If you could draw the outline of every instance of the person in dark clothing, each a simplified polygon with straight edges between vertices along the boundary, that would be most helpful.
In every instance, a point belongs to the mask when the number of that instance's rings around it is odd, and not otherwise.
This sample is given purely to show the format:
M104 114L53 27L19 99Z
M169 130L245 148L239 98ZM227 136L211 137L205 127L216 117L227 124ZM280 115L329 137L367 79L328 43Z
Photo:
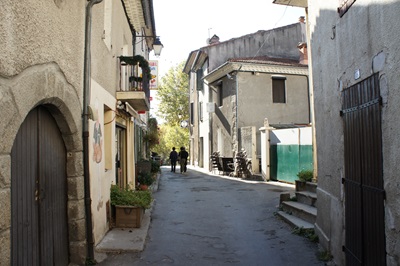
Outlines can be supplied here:
M187 151L186 152L185 147L181 147L180 150L179 154L180 162L180 172L182 173L187 171L187 160L189 155Z
M169 156L171 163L171 172L175 172L176 167L176 163L178 159L178 154L176 150L175 151L175 147L173 147L171 152L170 153L170 158Z

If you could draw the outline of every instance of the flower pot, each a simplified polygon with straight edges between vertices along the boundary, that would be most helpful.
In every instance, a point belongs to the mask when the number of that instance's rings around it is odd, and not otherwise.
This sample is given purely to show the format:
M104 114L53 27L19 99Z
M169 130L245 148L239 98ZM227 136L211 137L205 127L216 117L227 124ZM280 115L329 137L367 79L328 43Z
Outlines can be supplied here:
M138 228L142 225L141 224L144 214L145 209L141 207L131 206L121 206L117 205L116 207L115 205L116 213L116 227L123 228Z
M140 190L148 190L148 185L141 184L140 187L139 185Z

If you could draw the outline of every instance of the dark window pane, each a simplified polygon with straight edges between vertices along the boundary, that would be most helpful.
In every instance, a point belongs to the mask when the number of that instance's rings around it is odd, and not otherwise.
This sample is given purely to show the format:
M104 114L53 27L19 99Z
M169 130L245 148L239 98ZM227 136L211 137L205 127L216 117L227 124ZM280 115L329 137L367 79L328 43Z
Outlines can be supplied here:
M285 83L285 79L279 78L273 78L272 80L273 98L273 103L286 103Z

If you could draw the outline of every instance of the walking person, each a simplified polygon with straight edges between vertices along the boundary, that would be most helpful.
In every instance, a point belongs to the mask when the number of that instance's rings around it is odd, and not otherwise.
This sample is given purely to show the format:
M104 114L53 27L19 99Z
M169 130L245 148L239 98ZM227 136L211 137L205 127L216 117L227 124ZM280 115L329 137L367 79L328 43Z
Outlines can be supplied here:
M169 157L171 165L171 172L175 172L176 168L176 163L178 159L178 154L176 150L175 151L175 147L173 147Z
M180 172L183 173L187 171L187 160L189 155L188 153L185 149L185 147L181 147L180 150L179 154L180 162Z

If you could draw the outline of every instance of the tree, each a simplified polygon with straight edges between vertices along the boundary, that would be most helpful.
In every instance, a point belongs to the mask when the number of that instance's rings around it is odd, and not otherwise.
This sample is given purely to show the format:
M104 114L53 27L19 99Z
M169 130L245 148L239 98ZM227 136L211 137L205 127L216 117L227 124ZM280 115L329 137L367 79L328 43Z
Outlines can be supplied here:
M179 152L181 146L188 147L189 145L189 136L187 128L181 128L180 126L174 125L172 126L168 124L161 124L160 127L160 141L158 145L154 147L153 151L155 152L163 158L168 159L173 146L176 147Z
M180 124L182 120L189 120L189 80L187 74L182 72L185 62L183 62L174 67L170 68L166 75L161 80L159 88L157 93L157 97L160 102L158 106L157 116L163 119L166 122L160 125L160 137L159 144L154 147L153 151L159 154L162 158L167 159L169 158L169 154L173 147L175 147L179 150L183 146L187 148L189 145L189 133L188 128L181 128Z
M189 80L187 74L183 73L183 68L186 62L182 62L174 67L170 68L166 75L162 77L159 88L157 93L157 97L160 102L158 109L157 115L167 122L166 123L170 125L174 125L178 126L182 120L189 120Z

